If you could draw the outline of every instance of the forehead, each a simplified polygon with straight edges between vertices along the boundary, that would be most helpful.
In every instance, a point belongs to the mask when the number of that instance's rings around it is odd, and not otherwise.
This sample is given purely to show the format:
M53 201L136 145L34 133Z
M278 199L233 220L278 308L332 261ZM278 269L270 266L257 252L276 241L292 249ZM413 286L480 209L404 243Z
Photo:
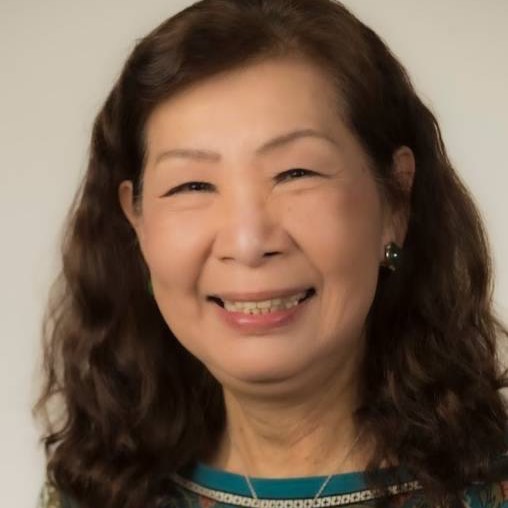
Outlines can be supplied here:
M216 75L191 85L173 96L158 106L149 117L146 128L146 140L149 157L169 143L176 146L192 140L193 145L205 146L211 149L225 150L242 147L252 149L271 136L297 129L307 128L331 132L339 127L340 119L337 94L331 80L323 70L314 63L301 59L278 59L262 61Z

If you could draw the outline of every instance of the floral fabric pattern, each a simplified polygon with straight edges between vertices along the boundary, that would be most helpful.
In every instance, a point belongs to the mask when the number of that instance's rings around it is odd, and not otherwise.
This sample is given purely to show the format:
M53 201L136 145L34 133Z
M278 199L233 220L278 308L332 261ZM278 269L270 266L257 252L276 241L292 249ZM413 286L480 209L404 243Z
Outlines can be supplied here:
M61 503L60 496L56 488L47 481L46 481L41 489L38 501L37 508L63 508Z

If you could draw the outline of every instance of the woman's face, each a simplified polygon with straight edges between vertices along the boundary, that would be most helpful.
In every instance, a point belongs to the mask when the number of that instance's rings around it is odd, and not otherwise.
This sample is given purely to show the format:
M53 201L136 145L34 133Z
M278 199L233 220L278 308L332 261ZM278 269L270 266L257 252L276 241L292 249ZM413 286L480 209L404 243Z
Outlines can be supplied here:
M347 369L362 356L364 342L363 327L376 290L379 265L384 255L384 245L394 240L392 226L371 174L365 152L337 114L333 89L326 76L308 62L289 60L270 60L218 75L183 91L158 107L147 121L147 157L141 213L137 216L132 209L132 188L129 181L120 186L120 199L125 212L135 228L151 275L155 298L165 320L177 339L214 374L223 385L242 387L284 386ZM227 322L228 312L207 297L231 293L229 300L263 300L280 290L296 291L312 287L316 294L296 307L291 315L282 312L283 323L242 325L242 312L235 312L236 325ZM242 295L264 291L266 295Z

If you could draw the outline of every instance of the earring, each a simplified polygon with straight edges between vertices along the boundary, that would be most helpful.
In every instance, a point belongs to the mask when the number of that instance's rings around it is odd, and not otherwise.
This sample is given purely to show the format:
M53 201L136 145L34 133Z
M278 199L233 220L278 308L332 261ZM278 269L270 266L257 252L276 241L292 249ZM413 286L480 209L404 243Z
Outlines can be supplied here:
M154 296L152 283L150 279L148 279L147 284L147 289L148 293L152 296Z
M385 246L385 262L381 265L388 268L389 270L394 271L397 269L400 263L402 254L402 248L398 246L395 242L391 242Z

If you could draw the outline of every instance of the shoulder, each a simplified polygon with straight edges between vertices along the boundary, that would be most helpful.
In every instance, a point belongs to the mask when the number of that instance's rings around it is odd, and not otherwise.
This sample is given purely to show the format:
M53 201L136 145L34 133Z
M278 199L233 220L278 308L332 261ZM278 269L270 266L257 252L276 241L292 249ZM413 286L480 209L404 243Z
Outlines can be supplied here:
M472 485L466 490L465 495L467 506L474 508L481 508L485 507L494 508L508 508L508 456L505 454L493 462L489 477L485 482L478 482Z
M472 508L508 508L508 480L504 480L502 481L491 482L472 486L465 491L464 496L465 506Z

